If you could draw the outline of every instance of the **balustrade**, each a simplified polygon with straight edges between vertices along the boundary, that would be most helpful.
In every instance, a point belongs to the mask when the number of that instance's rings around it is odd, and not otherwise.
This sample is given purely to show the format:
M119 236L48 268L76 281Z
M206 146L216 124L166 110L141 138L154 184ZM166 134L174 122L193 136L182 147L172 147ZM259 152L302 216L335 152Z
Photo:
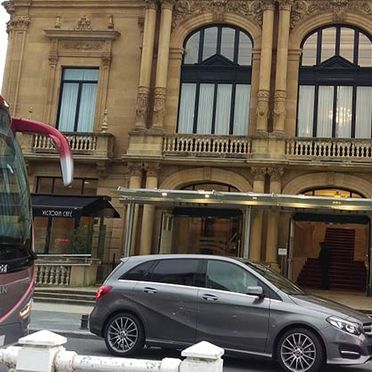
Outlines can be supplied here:
M36 267L36 285L41 286L70 286L72 265L50 264L37 264Z
M190 135L176 134L174 135L168 135L164 137L163 144L163 154L166 155L190 156L221 157L226 157L245 158L251 153L251 140L245 136L228 136L206 135Z
M315 159L327 160L370 161L372 158L372 140L356 139L340 139L298 138L287 140L286 147L286 154L288 159L302 159L306 160Z

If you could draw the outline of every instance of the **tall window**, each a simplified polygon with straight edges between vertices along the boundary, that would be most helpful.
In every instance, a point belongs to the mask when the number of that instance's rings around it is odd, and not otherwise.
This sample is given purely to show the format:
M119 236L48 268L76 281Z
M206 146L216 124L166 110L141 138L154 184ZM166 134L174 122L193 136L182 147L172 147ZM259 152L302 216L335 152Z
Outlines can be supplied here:
M303 43L303 52L300 73L297 136L303 137L371 138L372 116L372 46L370 36L355 28L340 26L330 26L318 30L308 36Z
M63 71L61 92L58 119L58 126L59 130L67 132L92 132L94 124L94 117L96 105L96 98L98 75L98 69L66 68Z
M178 125L178 133L191 133L225 135L246 135L248 130L251 72L252 42L249 36L240 29L221 25L215 25L200 29L189 36L185 43L185 53L182 67L181 88Z

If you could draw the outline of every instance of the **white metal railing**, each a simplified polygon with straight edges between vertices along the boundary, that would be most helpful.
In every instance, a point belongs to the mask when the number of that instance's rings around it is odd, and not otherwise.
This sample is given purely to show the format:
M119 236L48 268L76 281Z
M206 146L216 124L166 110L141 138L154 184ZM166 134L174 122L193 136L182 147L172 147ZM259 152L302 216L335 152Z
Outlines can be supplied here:
M81 371L98 372L102 371L119 372L149 372L153 371L162 372L191 372L195 371L210 372L223 372L223 362L222 357L224 350L214 345L207 342L201 342L186 349L180 354L186 359L166 358L160 361L108 357L86 356L80 356L75 352L66 350L63 346L67 341L65 337L43 330L22 338L17 342L22 346L11 346L5 349L0 349L0 365L4 364L15 372L41 372L66 372Z
M163 155L193 156L245 158L251 151L251 140L245 136L229 136L207 135L177 134L172 135L165 135L163 141Z
M38 263L36 266L36 285L41 286L69 286L70 284L71 278L72 264L48 263L42 264Z
M94 133L90 133L72 134L65 133L65 137L66 137L73 152L94 152L97 148L97 137ZM33 137L32 149L35 151L56 151L52 141L49 136L38 134L34 134Z
M335 139L313 138L295 138L286 140L286 152L287 158L294 159L313 159L336 160L347 160L368 161L372 160L372 140L366 139Z

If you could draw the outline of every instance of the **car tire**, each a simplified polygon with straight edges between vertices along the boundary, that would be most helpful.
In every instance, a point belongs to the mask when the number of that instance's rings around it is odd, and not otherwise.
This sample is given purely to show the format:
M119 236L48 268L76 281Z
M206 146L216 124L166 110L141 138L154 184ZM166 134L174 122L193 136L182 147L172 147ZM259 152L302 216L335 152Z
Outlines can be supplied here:
M321 370L325 363L325 352L322 344L317 335L313 332L305 328L294 328L285 332L281 337L278 343L276 351L276 355L283 370L289 372L316 372Z
M104 337L107 349L114 355L124 357L134 354L144 347L144 338L145 340L143 327L138 318L131 314L127 313L121 313L115 315L109 319L104 330Z

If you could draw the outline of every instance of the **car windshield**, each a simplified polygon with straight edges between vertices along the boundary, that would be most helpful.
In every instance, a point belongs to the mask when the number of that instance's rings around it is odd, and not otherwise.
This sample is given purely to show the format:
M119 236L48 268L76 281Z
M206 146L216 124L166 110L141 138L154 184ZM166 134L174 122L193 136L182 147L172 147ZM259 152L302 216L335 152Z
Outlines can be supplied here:
M253 269L278 288L285 293L291 295L302 295L306 293L303 290L295 284L280 274L274 271L268 267L264 265L252 262L244 261L245 264Z

